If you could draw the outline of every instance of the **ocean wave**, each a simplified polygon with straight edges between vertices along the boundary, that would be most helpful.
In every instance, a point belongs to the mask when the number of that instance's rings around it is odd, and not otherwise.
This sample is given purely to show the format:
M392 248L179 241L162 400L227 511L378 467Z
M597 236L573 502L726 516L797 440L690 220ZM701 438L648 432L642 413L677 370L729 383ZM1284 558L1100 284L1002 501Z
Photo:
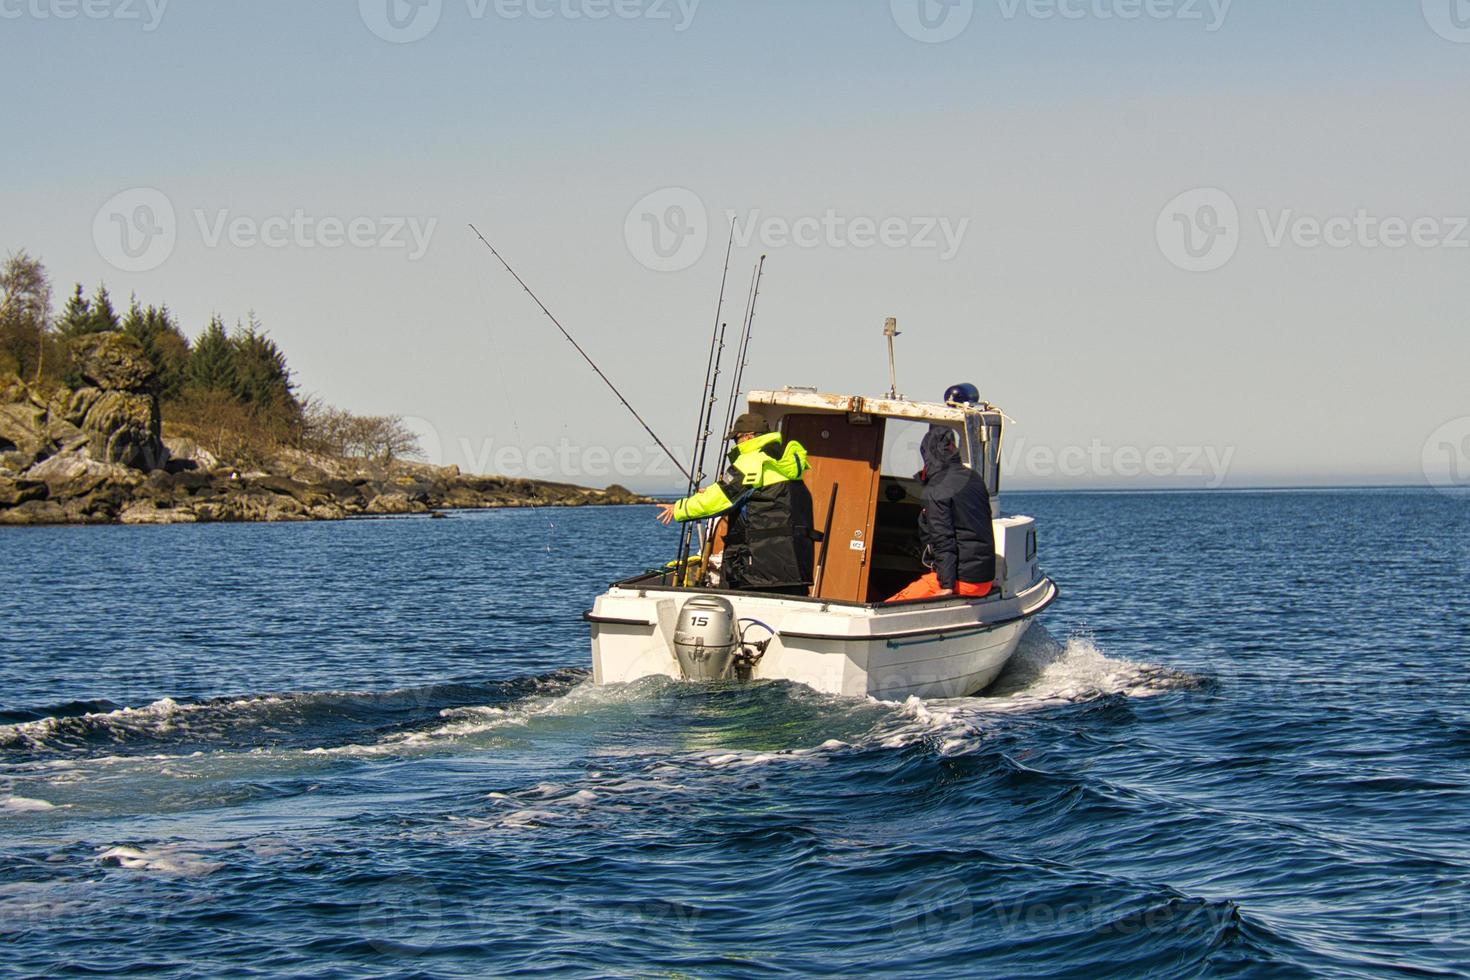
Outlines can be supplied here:
M14 796L5 798L3 813L39 813L54 807L78 813L144 807L150 795L169 808L201 801L309 791L312 774L339 763L515 751L548 739L573 738L623 778L633 771L663 784L708 773L777 765L823 766L849 753L899 751L916 747L944 758L975 751L1007 716L1112 697L1143 698L1189 686L1195 679L1151 665L1110 657L1085 636L1058 641L1040 628L1033 629L995 690L983 697L927 702L912 698L902 703L834 697L786 681L747 685L692 685L660 677L600 688L582 671L567 670L486 685L408 689L377 694L327 693L264 696L193 703L164 699L143 707L38 720L0 728L1 774L15 777ZM604 779L590 777L561 798L543 793L518 800L516 824L546 819L548 797L555 808L583 808L618 799L619 790L606 791ZM137 800L115 801L105 788L123 778L147 788Z
M540 676L475 685L454 684L402 689L379 693L325 692L262 695L194 701L163 698L141 707L115 707L102 711L63 710L38 719L0 726L0 751L11 753L62 754L119 748L150 751L162 746L182 750L290 745L302 738L320 742L324 734L344 737L364 731L434 721L448 705L481 704L497 701L510 702L540 693L563 693L585 677L584 671L566 670Z

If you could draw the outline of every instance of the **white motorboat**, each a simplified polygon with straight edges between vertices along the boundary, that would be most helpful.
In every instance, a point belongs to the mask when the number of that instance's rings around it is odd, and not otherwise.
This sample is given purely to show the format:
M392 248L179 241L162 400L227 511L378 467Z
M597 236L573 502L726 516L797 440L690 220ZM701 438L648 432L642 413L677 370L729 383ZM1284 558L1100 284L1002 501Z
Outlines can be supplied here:
M987 403L920 403L891 396L877 399L788 389L751 392L748 407L788 439L799 439L809 452L811 468L805 479L814 501L816 526L824 529L812 594L807 597L731 591L704 584L717 577L721 546L719 523L703 529L701 554L692 563L640 574L612 586L585 616L590 625L595 683L618 684L658 675L695 681L780 679L800 683L825 693L890 700L964 697L981 692L997 679L1036 616L1058 599L1058 587L1039 569L1036 522L1026 516L1001 516L1002 412ZM904 423L952 427L958 435L965 463L982 474L991 493L998 574L990 595L977 599L951 596L898 602L885 601L926 572L918 530L922 486L914 478L883 472L885 437Z

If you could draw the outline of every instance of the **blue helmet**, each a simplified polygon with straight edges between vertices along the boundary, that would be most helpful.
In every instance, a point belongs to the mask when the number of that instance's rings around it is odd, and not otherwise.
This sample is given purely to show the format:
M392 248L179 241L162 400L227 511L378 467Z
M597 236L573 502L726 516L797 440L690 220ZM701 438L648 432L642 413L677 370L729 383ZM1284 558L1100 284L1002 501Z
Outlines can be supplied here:
M979 403L981 399L979 390L975 385L966 383L952 386L945 392L944 403L954 405L974 405Z

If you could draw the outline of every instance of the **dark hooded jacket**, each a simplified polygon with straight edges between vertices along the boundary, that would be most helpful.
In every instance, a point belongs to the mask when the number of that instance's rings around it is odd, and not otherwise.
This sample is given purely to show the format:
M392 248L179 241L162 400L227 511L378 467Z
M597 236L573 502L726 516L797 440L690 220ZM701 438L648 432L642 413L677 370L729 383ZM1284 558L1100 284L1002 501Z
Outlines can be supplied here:
M934 425L921 443L921 452L925 466L920 478L924 484L920 533L942 589L955 589L957 581L978 585L992 582L996 574L996 560L990 496L982 477L960 461L953 431Z

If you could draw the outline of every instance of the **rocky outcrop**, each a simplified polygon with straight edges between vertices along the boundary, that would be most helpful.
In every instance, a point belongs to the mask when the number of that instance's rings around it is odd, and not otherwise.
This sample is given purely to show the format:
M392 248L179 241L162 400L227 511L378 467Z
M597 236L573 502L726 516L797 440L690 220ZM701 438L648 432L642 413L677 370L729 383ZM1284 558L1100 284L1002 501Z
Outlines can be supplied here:
M146 471L163 466L168 456L161 439L161 422L157 400L151 391L152 369L140 344L124 334L112 332L78 338L71 343L71 357L83 387L41 394L13 378L0 383L0 472L22 472L59 455L70 456L84 451L92 460Z
M186 440L155 443L156 410L143 392L88 387L43 400L22 385L0 383L0 425L0 525L57 524L173 524L206 522L305 521L425 514L454 509L593 506L650 502L618 486L600 490L526 480L465 476L456 468L327 458L287 449L260 470L240 473ZM144 375L117 344L101 344L81 372L87 384L138 384Z
M82 379L88 385L73 392L63 405L53 405L50 412L87 436L90 455L95 459L147 471L164 465L168 455L161 439L161 421L157 397L152 391L153 369L142 346L124 333L110 332L81 337L71 343L71 356Z

